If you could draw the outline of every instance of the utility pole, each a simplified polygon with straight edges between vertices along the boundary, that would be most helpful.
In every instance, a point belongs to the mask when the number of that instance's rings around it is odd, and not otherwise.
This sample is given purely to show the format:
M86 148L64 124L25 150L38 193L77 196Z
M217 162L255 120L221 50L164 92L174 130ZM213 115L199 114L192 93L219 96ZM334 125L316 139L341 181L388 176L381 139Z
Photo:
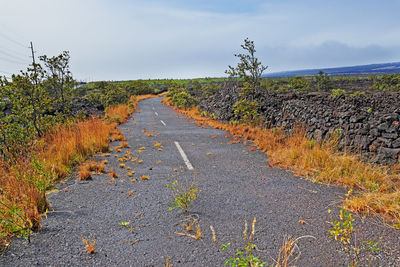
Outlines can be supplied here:
M32 56L33 66L36 74L36 68L35 59L33 45L32 41L31 40L30 45Z

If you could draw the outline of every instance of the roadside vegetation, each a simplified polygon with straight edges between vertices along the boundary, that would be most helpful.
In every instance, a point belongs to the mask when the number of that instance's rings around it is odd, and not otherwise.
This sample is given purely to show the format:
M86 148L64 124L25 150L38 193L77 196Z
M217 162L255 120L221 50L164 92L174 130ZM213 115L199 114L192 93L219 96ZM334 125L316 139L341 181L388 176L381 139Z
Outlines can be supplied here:
M400 186L399 182L400 170L399 164L387 166L373 164L362 160L357 154L346 151L346 149L339 151L338 137L334 133L328 141L318 142L307 137L302 124L288 133L279 128L268 128L262 123L257 109L258 105L257 92L262 90L285 91L331 91L331 97L353 97L367 94L368 90L346 90L332 87L338 83L345 81L349 83L359 80L367 81L370 86L369 90L379 90L398 91L400 83L400 74L386 74L382 76L358 77L331 77L321 72L314 77L300 77L276 79L261 79L262 72L267 68L254 58L254 43L246 39L242 47L246 54L238 54L239 62L236 67L229 67L228 73L233 80L240 78L238 94L238 99L233 107L235 119L225 123L216 120L214 115L201 110L193 98L200 99L205 96L204 89L206 85L181 87L176 83L162 101L191 118L195 119L199 125L206 124L229 132L235 137L253 141L258 148L269 155L269 165L291 170L296 174L310 179L314 182L336 184L342 185L352 190L352 194L342 202L344 207L352 211L369 214L379 214L390 221L394 222L393 227L400 228Z
M64 52L57 56L49 58L45 56L40 57L41 64L34 64L25 71L13 76L11 81L4 78L0 80L0 245L4 248L12 236L21 236L29 239L32 232L40 229L42 215L46 214L49 208L49 204L46 197L46 190L54 186L56 182L68 176L76 166L84 162L91 156L99 152L109 152L109 143L112 138L117 125L127 120L135 109L138 102L154 95L134 95L117 86L113 86L103 91L99 90L88 95L77 87L69 68L69 52ZM77 110L76 102L85 97L89 99L101 99L101 106L96 114L85 114L85 110ZM89 179L92 172L104 172L104 165L92 162L87 162L80 168L79 179ZM105 116L100 116L103 109Z

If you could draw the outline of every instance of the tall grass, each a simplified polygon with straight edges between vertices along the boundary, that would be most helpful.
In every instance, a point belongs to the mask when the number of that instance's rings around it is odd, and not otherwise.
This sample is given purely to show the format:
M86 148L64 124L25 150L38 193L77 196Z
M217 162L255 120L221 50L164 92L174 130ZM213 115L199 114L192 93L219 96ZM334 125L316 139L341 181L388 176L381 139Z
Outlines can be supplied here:
M294 129L288 137L281 129L266 129L261 127L246 125L231 125L207 118L202 117L198 108L184 110L173 107L177 111L197 121L198 125L206 124L212 127L228 131L235 137L252 140L258 148L269 155L269 164L290 170L297 175L302 176L317 182L342 185L354 190L354 194L345 200L345 206L351 210L364 213L378 213L389 219L400 222L400 165L395 165L390 168L386 166L374 165L361 160L357 155L337 151L337 141L334 136L328 142L321 144L307 138L303 129ZM164 98L163 103L172 106L168 98Z
M143 95L136 97L131 97L129 103L107 108L105 118L92 118L87 120L59 126L40 139L36 140L36 144L29 155L21 155L16 162L0 162L0 247L4 248L11 236L18 235L29 239L31 231L39 230L41 226L41 217L48 207L46 196L46 190L52 186L60 179L66 177L72 172L73 168L98 152L104 152L108 150L111 135L118 124L127 121L130 115L134 112L139 101L147 98L154 97L154 95Z

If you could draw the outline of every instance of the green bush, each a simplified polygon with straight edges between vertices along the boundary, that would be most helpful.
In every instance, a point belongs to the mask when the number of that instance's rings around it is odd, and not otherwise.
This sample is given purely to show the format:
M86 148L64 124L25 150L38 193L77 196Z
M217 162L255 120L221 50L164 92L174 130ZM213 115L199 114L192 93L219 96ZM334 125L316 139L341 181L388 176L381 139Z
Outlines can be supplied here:
M198 105L199 101L199 100L193 97L188 93L185 91L181 91L173 94L172 93L171 100L172 104L177 107L180 108L186 108Z
M310 82L304 78L300 76L296 76L296 77L290 79L289 82L289 88L296 91L307 91L311 89L310 84Z
M201 89L202 91L202 95L207 98L215 94L219 89L219 85L216 83L208 83L204 85L203 85Z
M324 71L319 71L318 75L314 76L314 79L316 83L316 86L318 90L328 90L332 88L332 83L330 78L328 74L323 72Z
M342 89L333 89L331 92L331 97L335 98L338 97L343 96L341 95L346 95L346 91Z
M259 104L257 100L250 101L246 99L241 99L234 104L234 113L236 118L245 123L251 122L256 120L259 117L258 112L258 108Z
M379 79L375 79L374 85L374 89L386 91L400 91L400 73L397 73L393 74L385 74L381 77Z
M350 97L363 96L365 97L366 95L367 94L363 91L355 91L354 93L350 94Z

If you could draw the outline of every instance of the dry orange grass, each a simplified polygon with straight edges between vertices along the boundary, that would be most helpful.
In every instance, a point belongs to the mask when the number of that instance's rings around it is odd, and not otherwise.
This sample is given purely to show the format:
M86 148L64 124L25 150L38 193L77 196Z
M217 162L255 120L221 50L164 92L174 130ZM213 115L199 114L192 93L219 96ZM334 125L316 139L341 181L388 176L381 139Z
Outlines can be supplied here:
M103 162L97 162L92 160L88 160L90 161L87 161L79 167L78 172L78 179L81 180L87 180L92 178L92 172L97 173L104 173L105 171L105 163Z
M129 148L129 145L127 141L123 141L121 144L121 147L124 148Z
M117 125L113 123L109 124L97 118L94 118L89 120L77 123L67 127L61 127L54 133L49 135L44 138L46 144L43 149L39 152L39 156L50 170L54 170L60 178L69 174L73 165L80 163L90 156L98 152L108 152L109 138L111 132Z
M111 132L116 128L117 122L95 118L59 127L36 142L37 146L32 150L30 155L21 155L19 161L11 165L0 161L0 246L6 245L9 237L15 233L34 231L40 229L41 215L48 207L45 190L54 183L56 179L66 177L72 170L74 166L83 162L92 155L99 152L108 152ZM156 96L150 95L132 97L129 105L121 105L107 109L108 117L117 116L121 122L126 121L135 109L137 104L141 100ZM86 168L87 172L81 174L81 178L87 178L91 171L97 172L104 171L104 164L96 163ZM117 177L115 171L111 177Z
M390 170L387 166L374 165L360 160L356 154L341 153L336 150L335 140L333 139L324 144L313 142L306 137L305 132L295 128L290 136L286 136L282 130L278 129L271 130L255 126L243 125L230 125L201 116L198 108L182 110L172 107L179 112L197 121L198 126L206 124L212 127L230 132L234 137L252 140L258 148L269 155L269 165L289 169L297 175L305 177L317 182L343 185L358 190L356 194L345 200L346 207L356 212L371 213L378 213L386 217L400 222L400 165L393 166ZM172 106L168 98L164 98L162 103ZM235 140L229 143L236 143Z
M0 217L3 222L5 221L9 223L8 227L12 226L16 230L29 230L27 229L38 230L41 228L41 213L45 211L49 205L46 198L44 188L50 183L45 175L39 173L30 167L31 161L26 158L22 158L20 161L11 166L0 161L0 204L1 212ZM6 225L2 223L0 226L0 239L3 239L13 232L12 229L8 229ZM36 183L42 183L43 187L39 189L36 185ZM15 208L19 208L21 212L12 212ZM29 181L28 179L33 179Z
M115 128L111 133L111 135L110 140L113 141L125 141L126 139L122 132L117 128ZM116 150L118 150L117 147Z

